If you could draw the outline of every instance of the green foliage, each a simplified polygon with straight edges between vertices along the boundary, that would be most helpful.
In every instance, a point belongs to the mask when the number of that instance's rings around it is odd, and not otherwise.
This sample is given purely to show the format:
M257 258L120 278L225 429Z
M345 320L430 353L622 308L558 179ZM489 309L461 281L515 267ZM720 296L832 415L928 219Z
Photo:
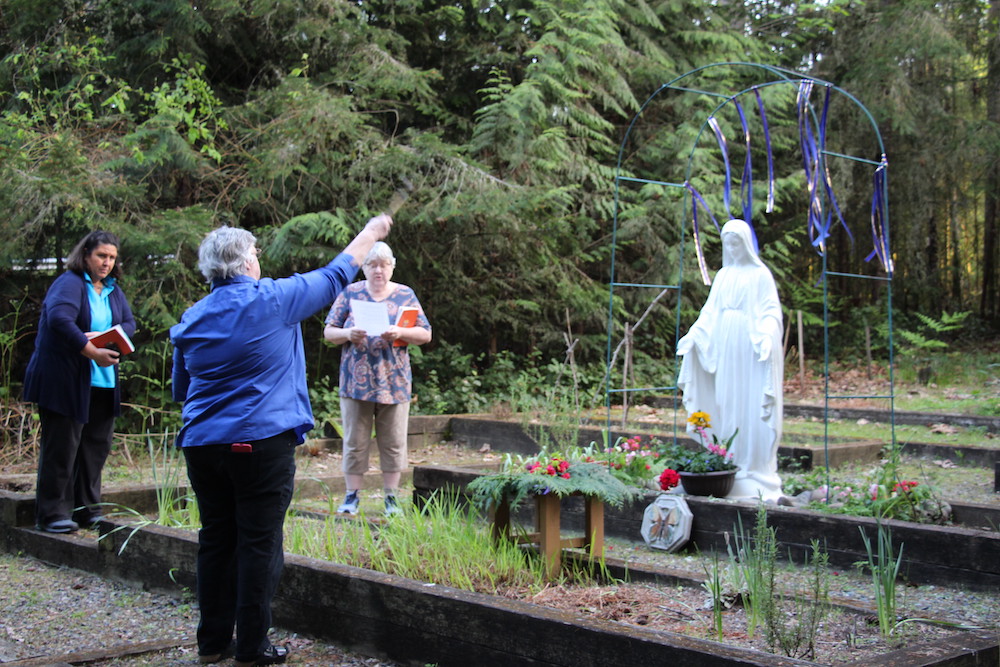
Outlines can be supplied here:
M729 558L739 575L738 589L747 618L747 635L753 637L758 627L764 623L768 601L773 595L773 579L768 577L769 573L773 573L777 556L776 543L767 536L768 527L766 506L760 504L757 510L755 531L756 539L752 539L744 530L742 522L742 515L737 515L738 523L734 527L733 544L727 544Z
M11 394L13 383L12 371L14 367L12 363L18 340L25 335L24 326L21 321L20 313L26 301L22 298L11 304L12 311L0 317L0 322L3 322L3 327L0 331L0 379L0 402L14 398Z
M148 378L168 409L161 347L169 327L206 289L195 268L197 243L214 225L231 224L251 229L266 249L264 272L276 277L325 263L386 202L402 176L417 185L389 239L400 259L395 278L415 288L436 330L416 372L420 411L482 411L502 402L541 405L551 394L581 408L604 377L612 225L617 224L616 279L662 285L693 269L690 241L677 230L683 197L657 184L616 187L613 176L620 134L641 103L664 82L709 62L750 62L806 69L825 76L871 105L881 125L893 129L893 243L899 262L897 307L911 313L923 301L940 302L945 275L955 277L949 300L964 310L975 300L982 235L975 221L996 131L981 122L978 67L986 44L980 7L960 21L934 2L881 6L846 3L655 3L625 0L434 3L409 0L355 3L206 0L108 0L87 5L0 0L0 204L8 214L1 223L0 272L8 300L26 283L40 294L50 275L34 269L41 259L60 258L92 227L108 228L123 237L128 294L139 318L141 352L132 362L130 393L139 397ZM764 214L759 191L754 197L763 255L777 277L787 312L805 312L809 351L818 349L817 257L804 238L801 170L792 89L764 88L778 169L776 211ZM716 147L698 137L717 99L684 93L653 104L623 152L639 166L659 165L672 182L690 181L721 211L721 159ZM660 303L637 338L632 360L639 386L656 386L676 374L671 355L677 313L688 322L705 295L693 289L680 303ZM849 154L874 144L864 121L833 107L828 149ZM866 220L868 171L831 166L848 218ZM733 92L761 82L757 73L735 65L705 73L706 81ZM310 378L333 374L319 334L306 326ZM650 294L629 295L612 316L615 332L644 313ZM836 312L852 312L872 300L864 287L847 294ZM866 265L853 245L835 253L838 270ZM22 369L31 350L26 336L12 349L11 368ZM705 251L718 267L719 240L708 230ZM729 110L718 115L728 132L739 125ZM521 375L511 359L539 358ZM34 322L38 304L30 303L21 315ZM564 359L572 344L576 378Z
M867 563L857 563L859 569L867 568L870 573L874 589L877 612L880 631L885 638L890 637L897 626L897 598L896 584L903 559L903 545L900 545L898 554L895 553L890 529L879 521L874 547L872 541L862 527L859 527L867 555Z
M818 470L809 474L803 490L823 489L825 497L813 501L807 506L811 509L849 515L873 517L880 520L891 519L921 523L942 524L950 520L951 508L940 496L936 488L928 480L904 479L899 451L887 449L880 465L868 471L858 483L831 485L828 491L822 476L823 472ZM785 492L794 493L790 485Z
M940 350L948 347L948 343L936 337L949 332L960 330L971 311L951 313L944 311L940 320L919 312L912 313L921 326L922 330L910 330L902 328L895 328L893 333L902 339L905 344L900 346L900 354L904 356L921 356L932 350Z
M680 472L704 473L736 469L736 465L732 462L731 458L705 447L696 446L692 447L676 441L665 442L655 445L660 452L659 465Z
M660 457L659 442L654 439L643 443L641 436L636 435L628 438L620 437L616 443L595 454L595 458L601 461L606 461L609 469L612 474L628 485L644 488L662 468L662 462L657 461Z
M309 388L310 401L316 426L322 430L328 427L334 431L338 437L343 437L343 430L340 424L341 420L339 386L331 386L330 376L323 376Z
M119 555L126 549L132 537L143 528L150 525L160 525L193 529L201 524L196 498L186 489L186 475L180 448L174 446L172 435L168 433L160 434L158 439L146 432L147 450L152 467L152 480L156 494L156 515L150 519L134 508L114 503L100 503L107 518L131 520L131 523L123 524L100 536L99 541L120 531L129 533L119 549Z
M490 594L517 587L542 588L546 583L546 573L541 559L531 558L512 540L493 541L486 524L449 500L434 496L418 511L409 509L401 519L387 522L377 528L367 521L343 521L331 516L325 523L292 517L286 522L286 543L290 551L307 556L374 570L425 582Z
M821 548L819 539L812 539L812 552L808 563L809 569L809 585L808 596L796 596L787 601L779 596L770 598L764 602L768 644L772 651L777 645L787 657L813 659L815 654L817 632L829 611L829 554Z
M584 461L569 462L565 455L555 454L543 460L530 461L523 468L495 474L481 476L472 481L467 488L475 505L485 512L506 500L513 509L530 496L549 493L562 497L578 494L595 497L612 507L620 507L627 501L641 494L639 490L626 485L609 472L607 466Z
M712 602L713 620L713 628L715 632L716 641L722 641L724 637L723 618L723 611L727 606L727 598L718 554L713 552L711 567L705 564L706 578L702 585L709 594Z
M201 164L197 157L187 156L185 147L211 158L215 163L222 162L222 155L216 145L217 134L228 130L227 122L219 114L221 103L205 77L205 65L200 63L189 64L187 57L176 58L165 68L168 75L173 75L173 81L158 84L145 98L147 108L143 111L148 118L125 140L132 150L132 157L140 168L147 165L161 167L170 160L179 161L179 166L192 171Z

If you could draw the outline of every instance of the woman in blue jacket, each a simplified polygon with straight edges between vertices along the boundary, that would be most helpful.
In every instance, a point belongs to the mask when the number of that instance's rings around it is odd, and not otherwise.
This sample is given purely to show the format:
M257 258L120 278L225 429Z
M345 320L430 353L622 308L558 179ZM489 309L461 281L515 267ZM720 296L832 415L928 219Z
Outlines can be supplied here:
M197 498L201 522L197 560L197 595L201 615L197 635L200 664L213 664L234 656L236 667L285 663L289 647L272 645L267 635L272 619L271 605L283 566L283 521L294 490L295 464L294 451L314 424L308 392L301 322L330 304L351 281L373 244L387 235L393 221L387 214L373 217L343 252L319 269L281 279L263 278L254 235L243 228L220 227L207 235L199 247L199 267L211 286L211 292L184 312L180 322L169 330L174 349L172 394L183 406L183 426L175 443L183 448L189 480Z
M116 349L96 347L90 340L93 335L119 323L130 337L135 332L135 321L127 299L117 282L121 274L117 259L120 246L118 237L108 232L97 230L90 233L79 242L67 258L67 270L52 283L44 300L33 354L28 364L24 386L24 399L38 404L41 428L39 461L36 488L36 525L41 530L56 533L74 532L80 525L91 526L100 519L101 474L112 444L115 417L120 414L120 392L117 370L120 354Z

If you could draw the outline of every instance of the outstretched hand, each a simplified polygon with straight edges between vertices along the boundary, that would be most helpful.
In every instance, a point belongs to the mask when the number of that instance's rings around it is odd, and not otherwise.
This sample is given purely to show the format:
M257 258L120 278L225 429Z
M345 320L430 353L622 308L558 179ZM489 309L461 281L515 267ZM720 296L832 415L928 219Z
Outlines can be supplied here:
M393 223L392 218L384 213L370 218L364 228L343 251L352 257L355 266L359 266L373 245L387 236Z
M370 219L367 223L365 229L370 231L375 234L377 240L382 240L387 236L393 223L393 219L388 214L381 214Z

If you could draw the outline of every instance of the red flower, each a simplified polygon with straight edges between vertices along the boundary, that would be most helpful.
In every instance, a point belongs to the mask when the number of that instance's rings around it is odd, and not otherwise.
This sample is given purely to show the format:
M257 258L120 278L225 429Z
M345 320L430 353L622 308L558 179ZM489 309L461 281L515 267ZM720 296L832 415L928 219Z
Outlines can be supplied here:
M563 478L568 479L570 478L570 474L568 472L564 472L561 476Z
M675 487L680 483L680 475L674 469L667 468L660 475L659 480L660 488L665 491Z

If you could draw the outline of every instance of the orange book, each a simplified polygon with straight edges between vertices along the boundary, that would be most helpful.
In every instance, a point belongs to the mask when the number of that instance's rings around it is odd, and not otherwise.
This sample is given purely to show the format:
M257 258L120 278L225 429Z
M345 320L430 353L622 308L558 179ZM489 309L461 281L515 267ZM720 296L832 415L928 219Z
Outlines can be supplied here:
M134 344L121 326L122 325L115 325L109 329L89 336L90 341L97 347L109 347L117 350L123 355L129 354L135 350Z
M395 326L407 328L415 326L419 315L419 309L414 307L404 307L399 310ZM406 346L407 343L398 339L394 342L394 346Z

